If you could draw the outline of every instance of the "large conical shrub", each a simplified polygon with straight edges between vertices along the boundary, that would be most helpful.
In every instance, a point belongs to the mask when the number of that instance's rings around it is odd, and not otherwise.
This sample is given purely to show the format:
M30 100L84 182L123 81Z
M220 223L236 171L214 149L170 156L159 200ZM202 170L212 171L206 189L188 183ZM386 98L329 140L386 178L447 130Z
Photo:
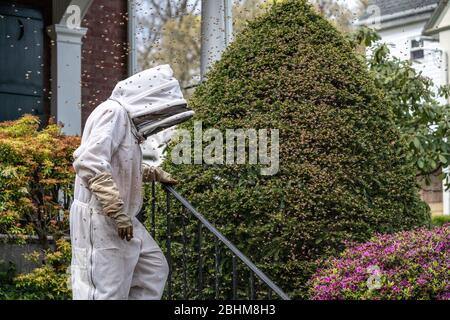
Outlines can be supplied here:
M328 21L319 15L303 0L275 4L269 12L254 21L235 39L209 73L206 81L196 91L190 103L196 113L195 120L203 121L203 129L216 128L224 132L226 128L274 128L280 130L280 169L275 176L260 175L260 165L175 165L167 161L166 167L180 182L179 191L276 282L295 297L304 297L306 282L314 271L317 259L342 251L344 241L365 241L375 232L391 232L421 226L429 220L428 207L419 199L414 170L405 158L396 128L392 121L390 107L384 103L382 93L377 89L361 58L355 53L350 44ZM207 261L213 255L214 243L206 241L203 255ZM184 127L193 130L193 121ZM214 264L204 265L212 272ZM228 269L221 274L230 274Z

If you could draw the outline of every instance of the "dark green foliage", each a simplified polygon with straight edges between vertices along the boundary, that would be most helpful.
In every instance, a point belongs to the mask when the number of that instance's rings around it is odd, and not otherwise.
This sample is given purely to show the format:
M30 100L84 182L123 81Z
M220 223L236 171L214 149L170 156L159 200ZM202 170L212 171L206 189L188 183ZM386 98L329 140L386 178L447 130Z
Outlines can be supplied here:
M342 251L344 241L365 241L375 232L393 232L429 223L429 208L419 199L414 167L407 161L398 131L392 121L391 109L384 101L362 59L358 58L350 43L326 20L314 12L308 4L301 0L278 3L266 14L252 22L233 42L208 74L208 80L197 89L190 103L196 114L195 120L202 120L204 129L213 127L223 131L227 128L274 128L280 130L280 172L274 176L261 176L259 165L174 165L167 161L164 167L182 182L177 189L277 283L295 298L305 297L306 282L315 270L317 259ZM213 259L214 242L205 240L204 256ZM205 273L211 278L213 265L211 260L205 267ZM230 266L224 260L223 272L230 280ZM176 280L176 293L181 291L179 274L173 273ZM164 232L166 226L160 226L160 233ZM192 129L192 122L184 127ZM196 229L191 225L190 233ZM230 294L224 288L224 295ZM225 284L229 288L231 280Z

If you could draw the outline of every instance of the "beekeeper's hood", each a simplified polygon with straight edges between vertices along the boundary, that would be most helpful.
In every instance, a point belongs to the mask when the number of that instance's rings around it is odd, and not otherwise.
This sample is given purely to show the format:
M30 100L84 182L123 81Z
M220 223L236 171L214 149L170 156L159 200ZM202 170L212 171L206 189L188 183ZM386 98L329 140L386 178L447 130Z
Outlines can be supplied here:
M187 120L193 116L194 112L187 107L187 103L183 96L179 83L173 76L173 72L170 66L166 64L145 70L119 82L115 87L110 98L120 103L126 110L133 124L132 127L133 132L140 141L144 140L149 136Z

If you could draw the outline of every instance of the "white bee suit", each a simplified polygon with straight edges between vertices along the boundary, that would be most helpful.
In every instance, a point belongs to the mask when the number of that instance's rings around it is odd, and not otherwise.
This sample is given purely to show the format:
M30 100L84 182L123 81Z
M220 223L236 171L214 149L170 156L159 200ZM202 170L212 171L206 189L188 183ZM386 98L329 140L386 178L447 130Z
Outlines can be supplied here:
M136 218L142 205L142 153L139 143L148 136L187 119L193 114L186 106L177 80L173 78L170 66L162 65L139 73L117 84L110 98L98 106L89 117L86 122L80 147L74 152L74 168L76 172L74 199L70 212L70 225L72 248L71 281L74 299L161 299L169 269L162 251L143 226ZM106 208L98 194L98 190L108 195L109 189L101 186L94 190L92 181L102 181L98 178L110 177L109 181L112 188L111 197L119 196L114 199L118 212L124 213L133 229L134 236L129 242L118 237L118 223L108 214L112 206Z

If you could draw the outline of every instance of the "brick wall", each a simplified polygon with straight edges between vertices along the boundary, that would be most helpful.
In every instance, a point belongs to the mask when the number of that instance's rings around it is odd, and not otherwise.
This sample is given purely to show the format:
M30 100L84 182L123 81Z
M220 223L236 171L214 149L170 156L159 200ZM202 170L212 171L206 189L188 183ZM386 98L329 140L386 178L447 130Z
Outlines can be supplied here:
M113 88L117 82L127 77L127 52L128 48L127 35L127 0L94 0L89 9L81 25L89 29L83 41L82 52L82 119L83 127L87 118L95 107L109 97Z

